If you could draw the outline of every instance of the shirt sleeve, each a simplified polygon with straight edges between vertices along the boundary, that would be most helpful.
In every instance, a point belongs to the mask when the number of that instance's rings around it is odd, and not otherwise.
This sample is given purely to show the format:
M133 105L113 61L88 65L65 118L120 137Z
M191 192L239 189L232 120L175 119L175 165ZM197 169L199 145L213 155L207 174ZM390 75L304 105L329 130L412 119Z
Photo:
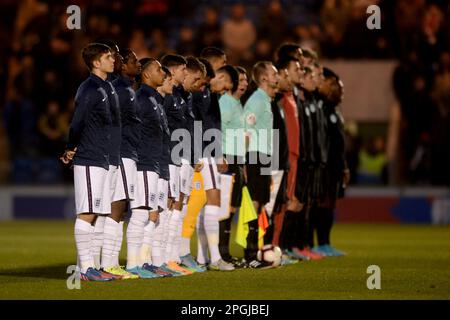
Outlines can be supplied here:
M83 130L85 126L86 120L87 117L93 101L92 93L81 93L76 95L75 102L75 109L71 124L69 131L68 142L66 146L68 150L74 150L78 145L80 141Z

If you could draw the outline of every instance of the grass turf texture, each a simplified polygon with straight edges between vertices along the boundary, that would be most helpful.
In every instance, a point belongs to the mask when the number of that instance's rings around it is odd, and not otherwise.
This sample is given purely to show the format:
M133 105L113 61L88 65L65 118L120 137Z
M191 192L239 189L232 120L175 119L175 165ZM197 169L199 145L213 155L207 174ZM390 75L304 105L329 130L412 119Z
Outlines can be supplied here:
M442 227L407 225L336 225L333 234L333 244L348 253L347 257L329 258L320 261L300 262L294 265L268 270L241 270L230 272L208 272L175 278L118 281L106 283L81 282L81 290L68 290L66 286L66 267L75 263L75 246L73 238L73 223L66 221L19 221L0 223L0 299L408 299L450 299L450 228ZM369 276L366 272L368 265L378 265L381 269L381 290L367 290L366 283ZM233 254L241 254L242 250L234 246ZM123 250L121 257L122 262L125 257Z

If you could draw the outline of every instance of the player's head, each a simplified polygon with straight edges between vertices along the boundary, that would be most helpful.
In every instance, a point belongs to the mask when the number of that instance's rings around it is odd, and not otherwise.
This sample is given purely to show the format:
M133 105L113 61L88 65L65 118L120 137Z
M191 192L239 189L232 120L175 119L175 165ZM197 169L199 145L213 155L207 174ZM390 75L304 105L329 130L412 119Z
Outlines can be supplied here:
M233 94L233 95L239 99L244 95L248 87L248 79L246 69L240 66L237 66L235 67L239 74L239 84L236 90Z
M216 71L216 75L211 81L211 89L213 92L220 93L228 92L232 93L236 90L239 84L239 74L237 70L233 66L229 65L225 65L220 68Z
M175 85L177 86L183 84L184 81L187 74L186 67L187 62L185 58L183 56L174 54L167 54L161 58L161 64L169 69L172 75L174 84Z
M258 87L262 88L269 94L274 94L278 86L278 73L275 67L272 62L266 61L259 61L253 66L252 73L252 80L256 83Z
M285 65L277 65L278 75L278 84L277 91L280 92L287 92L292 90L292 83L289 74L288 70Z
M109 47L110 48L115 60L114 71L114 73L120 73L122 68L123 58L119 49L118 45L113 41L109 39L100 39L95 42L103 44Z
M185 90L190 92L199 91L200 89L202 79L206 76L206 69L204 65L196 58L192 56L186 58L187 63L186 66L187 73L185 78L183 82L183 87Z
M314 70L308 66L304 68L304 72L305 71L302 83L302 87L307 91L311 92L315 90L317 88L317 84L315 80Z
M97 43L92 43L84 47L82 51L82 57L84 62L90 71L94 73L98 71L102 73L112 73L114 69L114 57L109 47L103 44Z
M215 76L215 72L212 66L209 61L203 58L198 58L199 61L204 65L206 70L206 74L205 75L201 81L200 88L201 91L203 91L206 85L210 83L211 79L213 79Z
M275 56L276 60L283 60L289 58L293 58L297 59L301 61L303 53L301 48L298 44L292 43L282 43L277 49L275 53Z
M216 47L205 47L201 52L201 58L203 58L209 61L213 67L214 71L216 71L221 67L225 65L226 65L227 60L226 59L226 55L224 51Z
M163 84L164 80L165 74L159 61L153 58L144 58L139 60L142 69L141 70L140 79L141 83L145 84L155 89Z
M277 68L286 69L287 69L290 79L293 85L301 86L301 81L303 77L303 67L302 69L298 59L291 57L286 57L282 59L280 59L277 63Z
M323 70L323 75L324 79L318 89L321 94L329 101L334 105L338 105L341 101L343 97L343 84L339 77L335 72L328 68L324 67Z
M121 73L122 74L131 78L135 78L141 71L141 65L137 58L136 54L129 48L124 48L126 49L122 49L121 54L123 58Z
M168 94L172 94L173 88L173 78L171 73L169 69L168 68L163 66L162 69L165 75L164 74L164 79L163 83L158 89L159 92L165 95Z
M302 48L302 52L303 52L301 60L303 66L312 66L314 62L318 61L318 57L317 53L313 50L309 48Z

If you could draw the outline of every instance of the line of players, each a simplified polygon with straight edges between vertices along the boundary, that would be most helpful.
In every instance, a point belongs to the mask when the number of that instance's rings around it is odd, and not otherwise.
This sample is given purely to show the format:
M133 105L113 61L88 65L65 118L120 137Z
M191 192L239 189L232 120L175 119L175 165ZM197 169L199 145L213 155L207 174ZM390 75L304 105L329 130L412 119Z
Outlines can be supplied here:
M282 246L292 259L305 259L325 255L331 247L323 241L323 227L329 220L316 224L323 253L308 251L308 243L299 245L305 236L310 240L311 233L307 227L313 219L303 219L320 209L329 219L338 193L324 187L333 184L342 187L345 163L339 164L339 173L335 173L336 164L328 165L326 159L308 156L324 153L333 145L324 130L319 136L319 122L325 130L332 130L328 123L335 124L334 135L342 137L342 120L334 108L340 101L342 87L337 76L329 70L320 77L322 69L312 54L306 56L296 44L279 47L277 69L271 62L259 62L253 67L252 78L258 87L243 106L240 101L247 90L247 75L243 68L226 65L226 56L222 50L210 47L203 50L200 58L166 55L159 61L153 58L138 59L130 49L120 50L112 41L102 41L83 48L82 56L91 73L90 77L80 85L75 98L75 111L70 129L67 149L61 159L66 164L73 162L77 217L74 232L82 280L107 281L118 279L147 278L180 276L210 270L230 271L237 267L264 268L269 266L255 258L258 246L257 222L250 222L244 261L231 257L228 250L231 220L240 205L242 185L247 184L257 213L270 201L271 174L260 174L268 165L266 159L278 151L279 164L276 169L283 175L272 217L273 232L266 234L267 241ZM233 173L234 181L232 192L229 217L219 222L221 173ZM211 143L194 141L197 120L201 121L200 136L211 130L222 130L222 138L214 141L216 149L208 149ZM121 268L118 259L123 237L123 221L129 205L132 211L126 232L127 244L127 267ZM190 239L196 227L200 246L195 260L190 252ZM272 146L272 139L263 139L263 132L280 129L280 145ZM324 102L321 121L310 120L314 105L321 109ZM323 85L322 100L315 100L319 81ZM296 119L298 125L291 128L291 119ZM330 180L323 184L325 176ZM297 139L291 139L295 132Z

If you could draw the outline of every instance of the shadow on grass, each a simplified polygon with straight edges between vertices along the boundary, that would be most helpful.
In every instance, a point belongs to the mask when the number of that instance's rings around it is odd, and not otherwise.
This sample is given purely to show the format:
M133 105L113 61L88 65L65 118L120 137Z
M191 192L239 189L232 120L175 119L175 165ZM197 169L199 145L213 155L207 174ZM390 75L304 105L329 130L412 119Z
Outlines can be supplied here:
M65 264L59 264L43 266L32 267L9 269L0 269L0 277L9 277L26 278L35 278L52 279L63 280L67 279L70 275L69 273L66 273L67 267L74 264L69 262ZM0 283L3 280L0 278Z

